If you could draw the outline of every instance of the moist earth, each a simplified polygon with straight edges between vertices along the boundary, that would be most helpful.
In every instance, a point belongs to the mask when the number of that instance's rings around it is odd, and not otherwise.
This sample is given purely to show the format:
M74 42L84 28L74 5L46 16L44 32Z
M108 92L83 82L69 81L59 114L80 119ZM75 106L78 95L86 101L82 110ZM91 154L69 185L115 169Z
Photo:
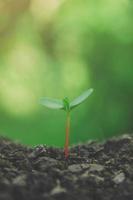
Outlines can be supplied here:
M70 148L70 154L68 159L65 159L63 151L61 148L49 147L45 145L40 145L33 148L22 145L23 144L16 143L9 139L1 137L0 140L0 200L133 200L133 134L127 134L114 138L113 138L101 143L100 142L92 141L74 146Z

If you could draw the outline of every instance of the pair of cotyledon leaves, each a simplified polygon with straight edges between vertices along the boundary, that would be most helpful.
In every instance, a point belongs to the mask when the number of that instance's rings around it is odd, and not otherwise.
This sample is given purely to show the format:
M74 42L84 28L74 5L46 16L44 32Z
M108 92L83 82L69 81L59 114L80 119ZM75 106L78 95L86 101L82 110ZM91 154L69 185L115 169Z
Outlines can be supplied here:
M40 100L40 104L41 104L49 108L54 109L62 109L68 111L72 110L73 108L77 106L83 102L90 96L93 91L93 89L91 88L89 89L81 94L81 95L70 102L68 98L67 97L62 100L54 99L46 97L42 97Z

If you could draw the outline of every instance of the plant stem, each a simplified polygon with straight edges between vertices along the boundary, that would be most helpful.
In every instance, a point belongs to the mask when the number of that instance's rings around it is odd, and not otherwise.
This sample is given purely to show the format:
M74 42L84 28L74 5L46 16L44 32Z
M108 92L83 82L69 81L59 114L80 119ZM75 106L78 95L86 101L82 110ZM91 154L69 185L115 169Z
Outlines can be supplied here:
M67 159L69 155L69 141L70 127L70 112L67 112L66 125L66 132L65 143L64 150L65 158Z

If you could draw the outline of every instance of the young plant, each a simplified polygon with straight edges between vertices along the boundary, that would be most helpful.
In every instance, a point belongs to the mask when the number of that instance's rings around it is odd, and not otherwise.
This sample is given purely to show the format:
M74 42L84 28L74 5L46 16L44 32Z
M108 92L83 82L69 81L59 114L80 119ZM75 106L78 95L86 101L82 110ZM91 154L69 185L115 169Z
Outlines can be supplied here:
M58 109L65 110L67 114L66 121L66 133L64 149L65 158L68 158L69 154L69 142L70 126L70 114L71 110L79 105L83 102L90 96L93 91L93 89L91 88L89 89L83 93L78 97L74 99L74 100L70 102L68 98L66 97L62 100L48 98L46 97L42 97L40 100L41 105L45 106L52 109Z

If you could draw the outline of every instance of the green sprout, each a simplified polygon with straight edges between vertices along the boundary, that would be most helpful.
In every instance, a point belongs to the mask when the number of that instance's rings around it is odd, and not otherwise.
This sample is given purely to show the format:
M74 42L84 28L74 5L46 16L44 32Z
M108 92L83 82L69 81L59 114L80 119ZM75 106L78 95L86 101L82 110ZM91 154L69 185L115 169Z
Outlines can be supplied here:
M69 142L70 126L70 114L71 110L79 105L83 102L90 96L93 91L93 89L91 88L81 94L80 96L76 98L72 101L70 102L68 98L66 97L62 100L47 98L49 97L42 97L40 100L40 104L47 107L48 108L54 109L58 109L65 110L67 114L66 121L66 133L64 149L65 158L68 158L69 154Z

